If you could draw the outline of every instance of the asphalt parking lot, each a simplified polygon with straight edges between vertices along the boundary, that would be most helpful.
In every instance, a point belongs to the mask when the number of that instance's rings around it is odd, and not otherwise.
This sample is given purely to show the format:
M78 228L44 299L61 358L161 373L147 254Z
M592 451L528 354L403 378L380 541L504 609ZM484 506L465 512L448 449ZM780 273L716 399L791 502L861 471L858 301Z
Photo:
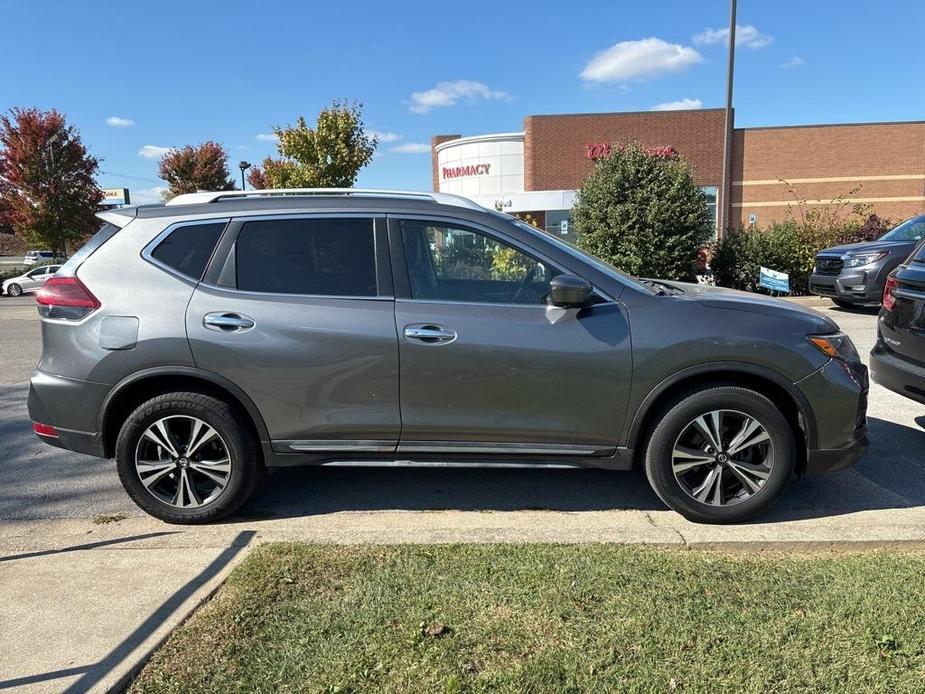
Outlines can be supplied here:
M592 470L511 470L303 468L275 471L266 478L258 495L241 511L241 519L301 517L343 511L412 510L472 510L481 511L550 510L559 511L664 510L640 475ZM112 463L46 446L32 434L26 410L27 381L40 353L40 326L31 297L0 299L0 519L33 520L64 518L91 518L100 514L142 515L121 490ZM870 401L871 450L857 466L847 471L797 480L787 488L775 510L762 521L821 518L854 512L925 507L925 408L873 384ZM851 335L865 359L874 341L876 313L870 310L850 311L825 306L823 310Z

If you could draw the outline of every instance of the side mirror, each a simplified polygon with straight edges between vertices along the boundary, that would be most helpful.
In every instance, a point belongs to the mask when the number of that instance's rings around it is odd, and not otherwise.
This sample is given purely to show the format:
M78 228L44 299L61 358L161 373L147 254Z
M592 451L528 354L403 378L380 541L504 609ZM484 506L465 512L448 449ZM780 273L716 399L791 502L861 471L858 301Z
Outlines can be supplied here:
M588 305L593 289L591 283L584 279L576 276L563 274L553 278L550 283L550 303L554 306L566 308L580 308Z

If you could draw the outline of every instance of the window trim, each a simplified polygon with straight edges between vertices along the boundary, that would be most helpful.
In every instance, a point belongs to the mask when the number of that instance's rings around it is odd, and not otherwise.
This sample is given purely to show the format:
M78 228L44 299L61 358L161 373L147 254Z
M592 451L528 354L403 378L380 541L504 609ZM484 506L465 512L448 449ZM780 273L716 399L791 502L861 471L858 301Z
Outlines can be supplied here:
M392 260L396 300L416 303L529 308L546 308L546 304L535 304L463 301L436 299L416 299L412 296L401 231L402 220L434 222L440 224L453 225L464 230L468 229L486 236L521 253L536 262L560 269L564 273L568 273L587 279L584 274L567 267L532 248L525 250L522 244L502 232L474 221L437 214L408 213L389 213L388 218L390 247ZM595 282L588 280L592 285L592 293L603 299L598 305L616 303L616 299L598 286Z
M216 247L215 252L209 262L200 285L211 290L226 292L249 297L267 297L354 300L368 301L372 300L391 301L395 300L387 236L386 215L380 212L322 212L318 213L299 213L244 215L232 217ZM235 261L237 241L245 223L258 221L320 220L327 219L368 219L372 222L377 295L346 295L289 293L243 290L238 288L236 273L231 273L232 280L227 284L220 282L228 270L227 263Z
M205 278L228 227L230 217L222 217L200 220L184 220L170 224L142 249L141 255L143 259L177 278L198 285ZM225 225L218 238L207 261L201 277L195 278L179 271L154 257L153 253L160 243L164 240L178 228L189 226L205 225L208 224L221 224Z

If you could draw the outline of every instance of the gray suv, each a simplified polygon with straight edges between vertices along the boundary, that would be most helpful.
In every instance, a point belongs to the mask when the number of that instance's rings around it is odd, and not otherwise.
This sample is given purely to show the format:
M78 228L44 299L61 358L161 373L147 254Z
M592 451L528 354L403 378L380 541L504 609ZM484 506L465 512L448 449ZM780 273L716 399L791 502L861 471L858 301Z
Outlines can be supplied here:
M100 212L104 226L38 293L44 351L30 384L29 409L35 433L52 445L114 460L124 489L143 510L170 523L214 522L236 510L251 496L265 467L299 464L412 464L643 468L654 490L667 505L695 522L736 522L766 510L793 474L840 469L853 464L866 449L867 372L849 339L826 317L788 302L729 290L632 277L514 218L446 194L347 190L291 190L184 194L163 205Z
M824 249L816 256L814 269L809 281L809 292L813 294L831 298L834 303L845 308L861 305L876 305L881 303L888 276L906 259L925 235L925 214L906 220L874 241L855 243Z

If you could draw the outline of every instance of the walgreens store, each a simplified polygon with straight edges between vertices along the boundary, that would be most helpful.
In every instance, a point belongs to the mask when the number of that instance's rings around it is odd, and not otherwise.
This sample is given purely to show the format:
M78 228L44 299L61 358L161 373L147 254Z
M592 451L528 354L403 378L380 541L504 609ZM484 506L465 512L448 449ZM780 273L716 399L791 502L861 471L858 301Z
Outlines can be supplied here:
M728 201L722 201L724 109L702 109L681 111L527 116L522 131L475 136L439 135L432 138L432 170L434 190L462 195L509 213L528 214L543 228L567 239L574 234L570 224L570 212L582 180L592 171L595 159L608 154L612 147L634 141L658 154L677 152L691 164L696 182L701 186L714 221L718 205L728 204L730 226L762 225L785 218L789 207L798 199L810 206L828 206L852 192L850 200L867 204L879 215L897 221L925 212L925 122L816 125L734 129L731 156L731 187Z

